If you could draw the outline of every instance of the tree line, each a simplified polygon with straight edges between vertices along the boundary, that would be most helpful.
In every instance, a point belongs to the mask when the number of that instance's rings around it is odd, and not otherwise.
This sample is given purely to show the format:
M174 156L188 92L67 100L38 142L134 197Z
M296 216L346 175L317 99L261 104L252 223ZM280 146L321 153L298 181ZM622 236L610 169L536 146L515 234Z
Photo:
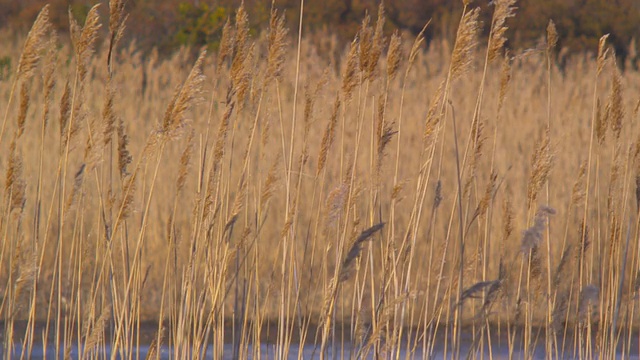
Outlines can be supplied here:
M609 40L619 56L636 58L635 40L640 37L640 1L634 0L518 0L516 17L507 21L509 42L507 46L514 49L533 48L543 35L549 20L555 21L560 40L559 47L571 52L595 51L600 36L609 32ZM125 11L130 15L127 24L126 40L134 40L143 51L156 47L162 53L168 53L184 45L217 47L221 32L227 18L232 17L243 0L128 0ZM385 31L390 33L396 28L416 34L429 22L424 34L428 44L430 40L442 38L454 39L463 5L463 0L409 0L397 1L387 0L385 4L387 23ZM345 43L355 35L365 14L376 16L379 0L322 0L305 2L303 23L307 33L329 32L336 35L338 40ZM0 26L16 30L27 29L44 4L50 3L52 21L59 31L67 31L69 12L81 22L96 0L0 0ZM252 28L256 34L267 27L272 0L244 0L245 8L249 14ZM275 0L275 7L285 11L291 33L296 31L300 13L300 0ZM484 25L484 32L487 36L493 9L493 0L474 0L469 6L480 7ZM104 8L101 15L107 17L108 0L102 0Z

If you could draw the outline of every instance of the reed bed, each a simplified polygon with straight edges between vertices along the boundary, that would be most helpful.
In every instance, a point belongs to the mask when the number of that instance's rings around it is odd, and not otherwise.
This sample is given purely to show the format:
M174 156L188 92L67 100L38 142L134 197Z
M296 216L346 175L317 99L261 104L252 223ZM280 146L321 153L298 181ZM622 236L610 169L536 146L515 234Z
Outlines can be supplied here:
M498 338L506 341L510 357L532 358L541 346L547 357L609 358L637 351L640 296L639 229L640 177L639 74L629 62L623 72L604 35L594 53L568 56L556 48L557 36L551 21L537 49L505 51L505 20L516 15L514 0L496 0L489 39L479 39L478 10L466 1L454 43L436 39L426 47L424 37L386 32L384 8L364 19L357 37L343 50L329 36L305 35L304 21L289 28L280 12L273 8L269 28L258 34L249 30L247 16L242 7L227 21L218 51L185 49L174 54L143 53L119 43L127 24L122 1L111 0L107 6L91 8L84 25L70 19L70 40L52 35L45 6L27 36L8 35L0 37L15 66L11 77L0 82L2 121L0 168L5 180L0 211L0 307L3 357L29 358L36 347L56 349L44 356L73 355L83 358L135 358L141 345L150 345L147 358L223 357L225 346L231 345L233 358L262 357L261 344L270 344L272 358L288 358L293 351L313 347L315 357L429 357L437 353L447 358L491 358ZM101 25L99 13L109 13L109 22Z

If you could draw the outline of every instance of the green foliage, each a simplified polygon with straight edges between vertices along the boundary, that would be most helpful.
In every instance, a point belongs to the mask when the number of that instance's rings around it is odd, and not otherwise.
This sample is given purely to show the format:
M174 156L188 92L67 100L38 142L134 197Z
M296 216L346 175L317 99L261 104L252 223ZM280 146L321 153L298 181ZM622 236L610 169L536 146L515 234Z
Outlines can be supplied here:
M84 24L88 13L91 8L91 5L84 3L77 3L69 5L69 10L72 15L76 21L80 24Z
M206 45L217 50L222 30L229 12L222 6L210 6L206 3L202 3L195 5L187 2L183 2L178 5L178 30L173 38L178 46L191 46L200 47Z

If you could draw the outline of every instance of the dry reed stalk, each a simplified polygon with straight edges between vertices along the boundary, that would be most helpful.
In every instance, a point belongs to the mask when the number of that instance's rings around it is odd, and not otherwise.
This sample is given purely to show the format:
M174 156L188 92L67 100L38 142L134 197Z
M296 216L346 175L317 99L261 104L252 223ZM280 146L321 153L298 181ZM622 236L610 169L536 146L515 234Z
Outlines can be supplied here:
M124 304L128 303L129 299L136 296L141 288L133 283L135 278L140 276L141 269L140 265L143 240L147 226L148 216L161 162L164 149L168 141L175 139L179 130L185 126L185 112L193 105L201 91L201 87L204 80L202 76L202 63L206 52L202 51L180 90L170 102L159 131L149 137L146 148L153 148L156 152L156 163L153 170L151 181L144 209L145 216L143 217L136 243L131 267L138 270L129 274L124 294ZM113 348L117 348L126 336L129 329L125 328L125 322L127 311L127 307L122 307L117 315L115 337ZM123 201L112 232L116 233L117 227L120 223L127 203L128 196L132 194L130 190L134 183L140 164L138 164L129 180L133 182L123 192ZM153 145L157 141L157 147ZM143 148L143 152L148 150Z
M90 331L85 331L85 335L84 346L83 351L88 354L93 353L104 340L105 332L110 319L111 313L111 309L109 306L105 306L102 310L99 317L90 327Z

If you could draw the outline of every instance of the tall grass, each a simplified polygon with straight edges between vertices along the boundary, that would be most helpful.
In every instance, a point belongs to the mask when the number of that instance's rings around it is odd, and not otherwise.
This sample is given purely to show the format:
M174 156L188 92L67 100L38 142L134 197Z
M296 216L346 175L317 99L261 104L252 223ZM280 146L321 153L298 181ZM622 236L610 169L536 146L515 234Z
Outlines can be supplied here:
M296 31L287 30L282 13L272 8L269 28L255 35L242 6L226 23L217 54L187 48L174 54L143 53L119 43L127 24L122 1L111 0L108 8L92 7L83 25L70 18L70 40L59 39L50 29L47 6L41 12L28 35L5 34L2 40L18 65L12 77L0 84L2 119L0 168L6 178L0 215L0 306L4 358L28 358L41 348L50 359L77 353L80 358L137 358L142 345L148 345L148 359L167 354L172 358L231 357L318 358L493 357L507 353L512 358L555 357L609 358L637 353L640 275L639 214L640 147L638 74L630 62L623 73L604 35L593 54L567 55L556 49L557 34L551 21L543 44L534 49L505 51L505 25L515 14L514 0L496 0L486 46L479 43L479 11L466 1L454 42L434 38L426 49L423 32L413 39L397 32L387 37L383 5L374 20L366 16L355 39L343 50L325 34L305 34L303 5ZM101 11L109 12L108 29L101 29Z

